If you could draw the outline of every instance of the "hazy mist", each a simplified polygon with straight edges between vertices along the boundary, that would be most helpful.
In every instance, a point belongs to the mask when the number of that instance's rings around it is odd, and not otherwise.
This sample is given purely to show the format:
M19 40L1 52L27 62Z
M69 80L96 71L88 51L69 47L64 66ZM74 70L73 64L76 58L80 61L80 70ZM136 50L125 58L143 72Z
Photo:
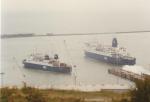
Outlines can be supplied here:
M37 33L41 34L50 32L55 33L84 33L105 32L125 31L146 30L150 30L150 1L148 0L2 0L2 33Z

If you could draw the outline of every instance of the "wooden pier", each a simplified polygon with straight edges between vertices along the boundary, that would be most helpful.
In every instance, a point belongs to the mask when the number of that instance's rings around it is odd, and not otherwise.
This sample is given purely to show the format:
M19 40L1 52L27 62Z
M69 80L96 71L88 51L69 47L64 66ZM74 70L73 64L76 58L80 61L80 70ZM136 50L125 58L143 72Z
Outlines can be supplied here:
M120 77L131 81L140 80L144 80L145 76L148 76L144 74L139 75L141 74L138 74L128 71L121 69L108 69L108 73L115 75Z

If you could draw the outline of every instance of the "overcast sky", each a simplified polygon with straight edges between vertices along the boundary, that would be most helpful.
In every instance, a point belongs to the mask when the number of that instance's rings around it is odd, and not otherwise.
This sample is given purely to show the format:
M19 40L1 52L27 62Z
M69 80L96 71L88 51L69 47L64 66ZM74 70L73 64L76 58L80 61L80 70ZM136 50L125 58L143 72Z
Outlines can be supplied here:
M150 30L150 0L2 0L2 33L45 33L49 32L58 33L80 33L101 32L121 31L142 30Z

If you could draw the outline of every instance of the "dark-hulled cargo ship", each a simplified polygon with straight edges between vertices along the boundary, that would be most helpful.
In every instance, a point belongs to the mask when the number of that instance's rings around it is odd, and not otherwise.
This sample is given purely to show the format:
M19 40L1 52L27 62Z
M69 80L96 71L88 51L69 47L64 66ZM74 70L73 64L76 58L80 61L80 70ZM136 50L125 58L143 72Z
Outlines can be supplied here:
M136 62L136 58L129 55L129 53L127 53L125 48L121 47L118 47L118 43L116 38L113 38L112 43L112 45L105 45L94 43L86 43L86 47L85 52L84 50L86 56L92 58L108 63L110 63L116 65L134 65Z
M59 59L57 54L54 55L54 57L49 57L49 55L42 56L44 55L41 54L33 54L29 56L29 58L23 60L24 68L35 69L47 71L49 71L63 73L71 73L72 69L72 66L71 65L67 65L66 63L59 62Z

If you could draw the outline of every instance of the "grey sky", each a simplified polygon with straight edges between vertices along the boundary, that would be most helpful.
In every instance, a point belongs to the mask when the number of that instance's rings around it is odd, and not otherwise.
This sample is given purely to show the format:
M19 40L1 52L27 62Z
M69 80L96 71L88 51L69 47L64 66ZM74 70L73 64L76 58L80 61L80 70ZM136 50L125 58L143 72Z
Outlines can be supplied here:
M2 33L29 33L27 32L44 33L50 32L57 33L73 33L100 32L122 31L137 30L150 30L150 0L2 0Z

